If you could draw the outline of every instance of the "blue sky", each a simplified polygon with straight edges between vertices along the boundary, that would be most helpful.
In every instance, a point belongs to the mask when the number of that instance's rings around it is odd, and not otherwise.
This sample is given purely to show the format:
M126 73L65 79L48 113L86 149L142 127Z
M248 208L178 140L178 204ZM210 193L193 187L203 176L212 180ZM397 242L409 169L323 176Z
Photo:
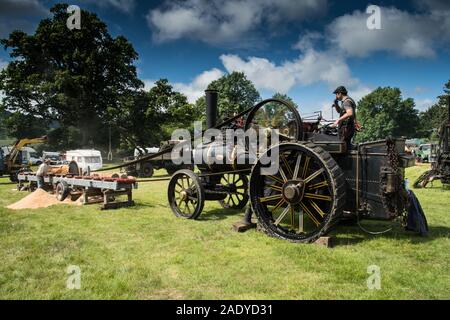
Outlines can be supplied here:
M200 95L209 82L228 72L243 71L266 99L276 92L286 93L294 99L303 114L319 110L329 111L332 90L342 83L348 87L351 95L358 99L379 86L398 86L406 97L414 97L418 108L422 110L431 105L442 92L442 87L450 78L450 32L450 2L445 0L413 1L372 1L303 0L188 0L184 1L90 0L67 2L97 13L107 24L112 35L123 35L130 40L139 54L139 59L136 63L140 77L148 87L158 78L166 78L193 101ZM50 7L58 1L36 0L0 0L0 38L17 28L31 33L41 18L46 16ZM379 17L365 12L370 3L380 8L380 29L369 30L366 20ZM7 52L0 51L0 68L8 61Z

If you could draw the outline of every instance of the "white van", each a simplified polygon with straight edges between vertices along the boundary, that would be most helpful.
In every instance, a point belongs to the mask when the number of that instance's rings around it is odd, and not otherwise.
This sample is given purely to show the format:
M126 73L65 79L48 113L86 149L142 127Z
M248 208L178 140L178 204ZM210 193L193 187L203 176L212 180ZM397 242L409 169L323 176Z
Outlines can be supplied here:
M38 154L36 150L30 147L23 147L20 152L21 152L21 156L22 164L27 165L39 165L42 163L42 159L38 156ZM6 146L2 147L2 149L5 157L7 155L11 152L12 147Z
M70 150L72 151L67 151L65 157L66 161L75 161L80 169L84 172L90 171L94 171L102 168L103 164L102 159L101 152L97 150Z

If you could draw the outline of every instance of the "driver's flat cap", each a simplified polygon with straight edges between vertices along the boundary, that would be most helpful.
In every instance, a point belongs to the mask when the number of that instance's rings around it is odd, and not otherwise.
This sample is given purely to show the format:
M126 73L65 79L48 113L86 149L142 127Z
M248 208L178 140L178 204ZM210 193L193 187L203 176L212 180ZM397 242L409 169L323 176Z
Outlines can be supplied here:
M343 86L339 86L333 93L334 94L341 93L343 94L347 94L348 93L347 89Z

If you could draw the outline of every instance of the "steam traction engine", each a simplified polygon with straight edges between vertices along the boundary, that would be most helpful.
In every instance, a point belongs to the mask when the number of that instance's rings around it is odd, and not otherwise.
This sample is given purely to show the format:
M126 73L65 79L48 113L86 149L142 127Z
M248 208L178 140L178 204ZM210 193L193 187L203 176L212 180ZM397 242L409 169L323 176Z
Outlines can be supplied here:
M222 165L203 163L197 166L201 173L195 173L189 170L180 170L172 176L168 189L168 199L175 216L191 219L197 219L202 212L205 201L219 201L224 208L244 208L249 199L260 226L270 235L295 242L311 242L325 234L344 217L366 219L391 220L403 215L407 206L407 195L404 183L404 168L414 165L414 159L404 153L405 139L390 139L360 144L349 151L333 130L326 126L319 129L320 118L315 122L303 122L296 108L286 101L272 99L261 102L253 108L214 128L221 129L231 125L244 114L246 118L244 129L278 129L281 142L276 145L270 145L259 153L256 161L243 165L238 164L239 157L248 157L247 152L239 153L229 149L225 155L233 160L232 164ZM213 128L217 110L217 92L207 90L206 94L208 126ZM263 175L261 171L274 149L278 148L278 171L270 175ZM224 145L213 142L203 146L205 154L213 156L217 151L223 149Z

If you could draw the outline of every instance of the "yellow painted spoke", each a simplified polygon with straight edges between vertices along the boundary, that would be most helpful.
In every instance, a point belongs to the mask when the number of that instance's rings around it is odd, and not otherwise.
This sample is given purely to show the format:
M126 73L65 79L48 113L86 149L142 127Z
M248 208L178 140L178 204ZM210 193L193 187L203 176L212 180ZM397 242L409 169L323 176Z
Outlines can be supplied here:
M314 201L310 201L311 204L314 209L323 217L325 216L325 214L320 208Z
M282 191L282 187L274 185L269 185L268 187L271 189L278 191Z
M303 170L302 177L305 178L307 173L307 171L309 167L309 165L311 158L307 156L305 160L305 164Z
M281 164L279 167L280 176L281 175L283 179L283 182L287 182L288 180L284 172L284 169L283 171Z
M303 211L304 210L300 209L299 216L299 233L302 233L304 230L304 216Z
M282 195L280 194L276 194L278 195L274 195L265 197L260 197L260 202L262 203L269 202L275 200L277 200L282 198Z
M299 168L300 170L300 165L302 157L301 153L297 158L297 159L294 171L293 178L293 179L297 179L298 178Z
M285 203L285 200L283 199L281 199L275 206L273 209L273 211L277 210L279 208Z
M303 210L314 223L318 226L320 225L320 223L314 216L308 208L302 203L300 203L301 206Z
M321 200L326 201L332 201L332 197L330 196L315 194L309 193L305 193L304 196L306 198Z
M295 214L294 210L292 206L288 206L290 207L290 212L291 224L292 228L296 229L295 228Z
M313 190L328 186L328 182L326 181L321 181L323 182L317 183L308 187L309 190Z
M290 177L293 177L293 173L291 168L290 168L289 164L286 159L284 155L282 155L280 156L287 170Z
M278 225L283 219L289 211L289 210L291 206L287 206L289 207L286 207L274 223L276 225Z
M272 180L283 184L284 182L283 180L275 176L268 176L268 178L272 179Z
M191 211L189 206L189 202L186 202L186 207L188 211L189 214L191 214Z
M324 170L322 167L321 169L315 172L303 181L306 183L308 183L317 177L324 172Z

